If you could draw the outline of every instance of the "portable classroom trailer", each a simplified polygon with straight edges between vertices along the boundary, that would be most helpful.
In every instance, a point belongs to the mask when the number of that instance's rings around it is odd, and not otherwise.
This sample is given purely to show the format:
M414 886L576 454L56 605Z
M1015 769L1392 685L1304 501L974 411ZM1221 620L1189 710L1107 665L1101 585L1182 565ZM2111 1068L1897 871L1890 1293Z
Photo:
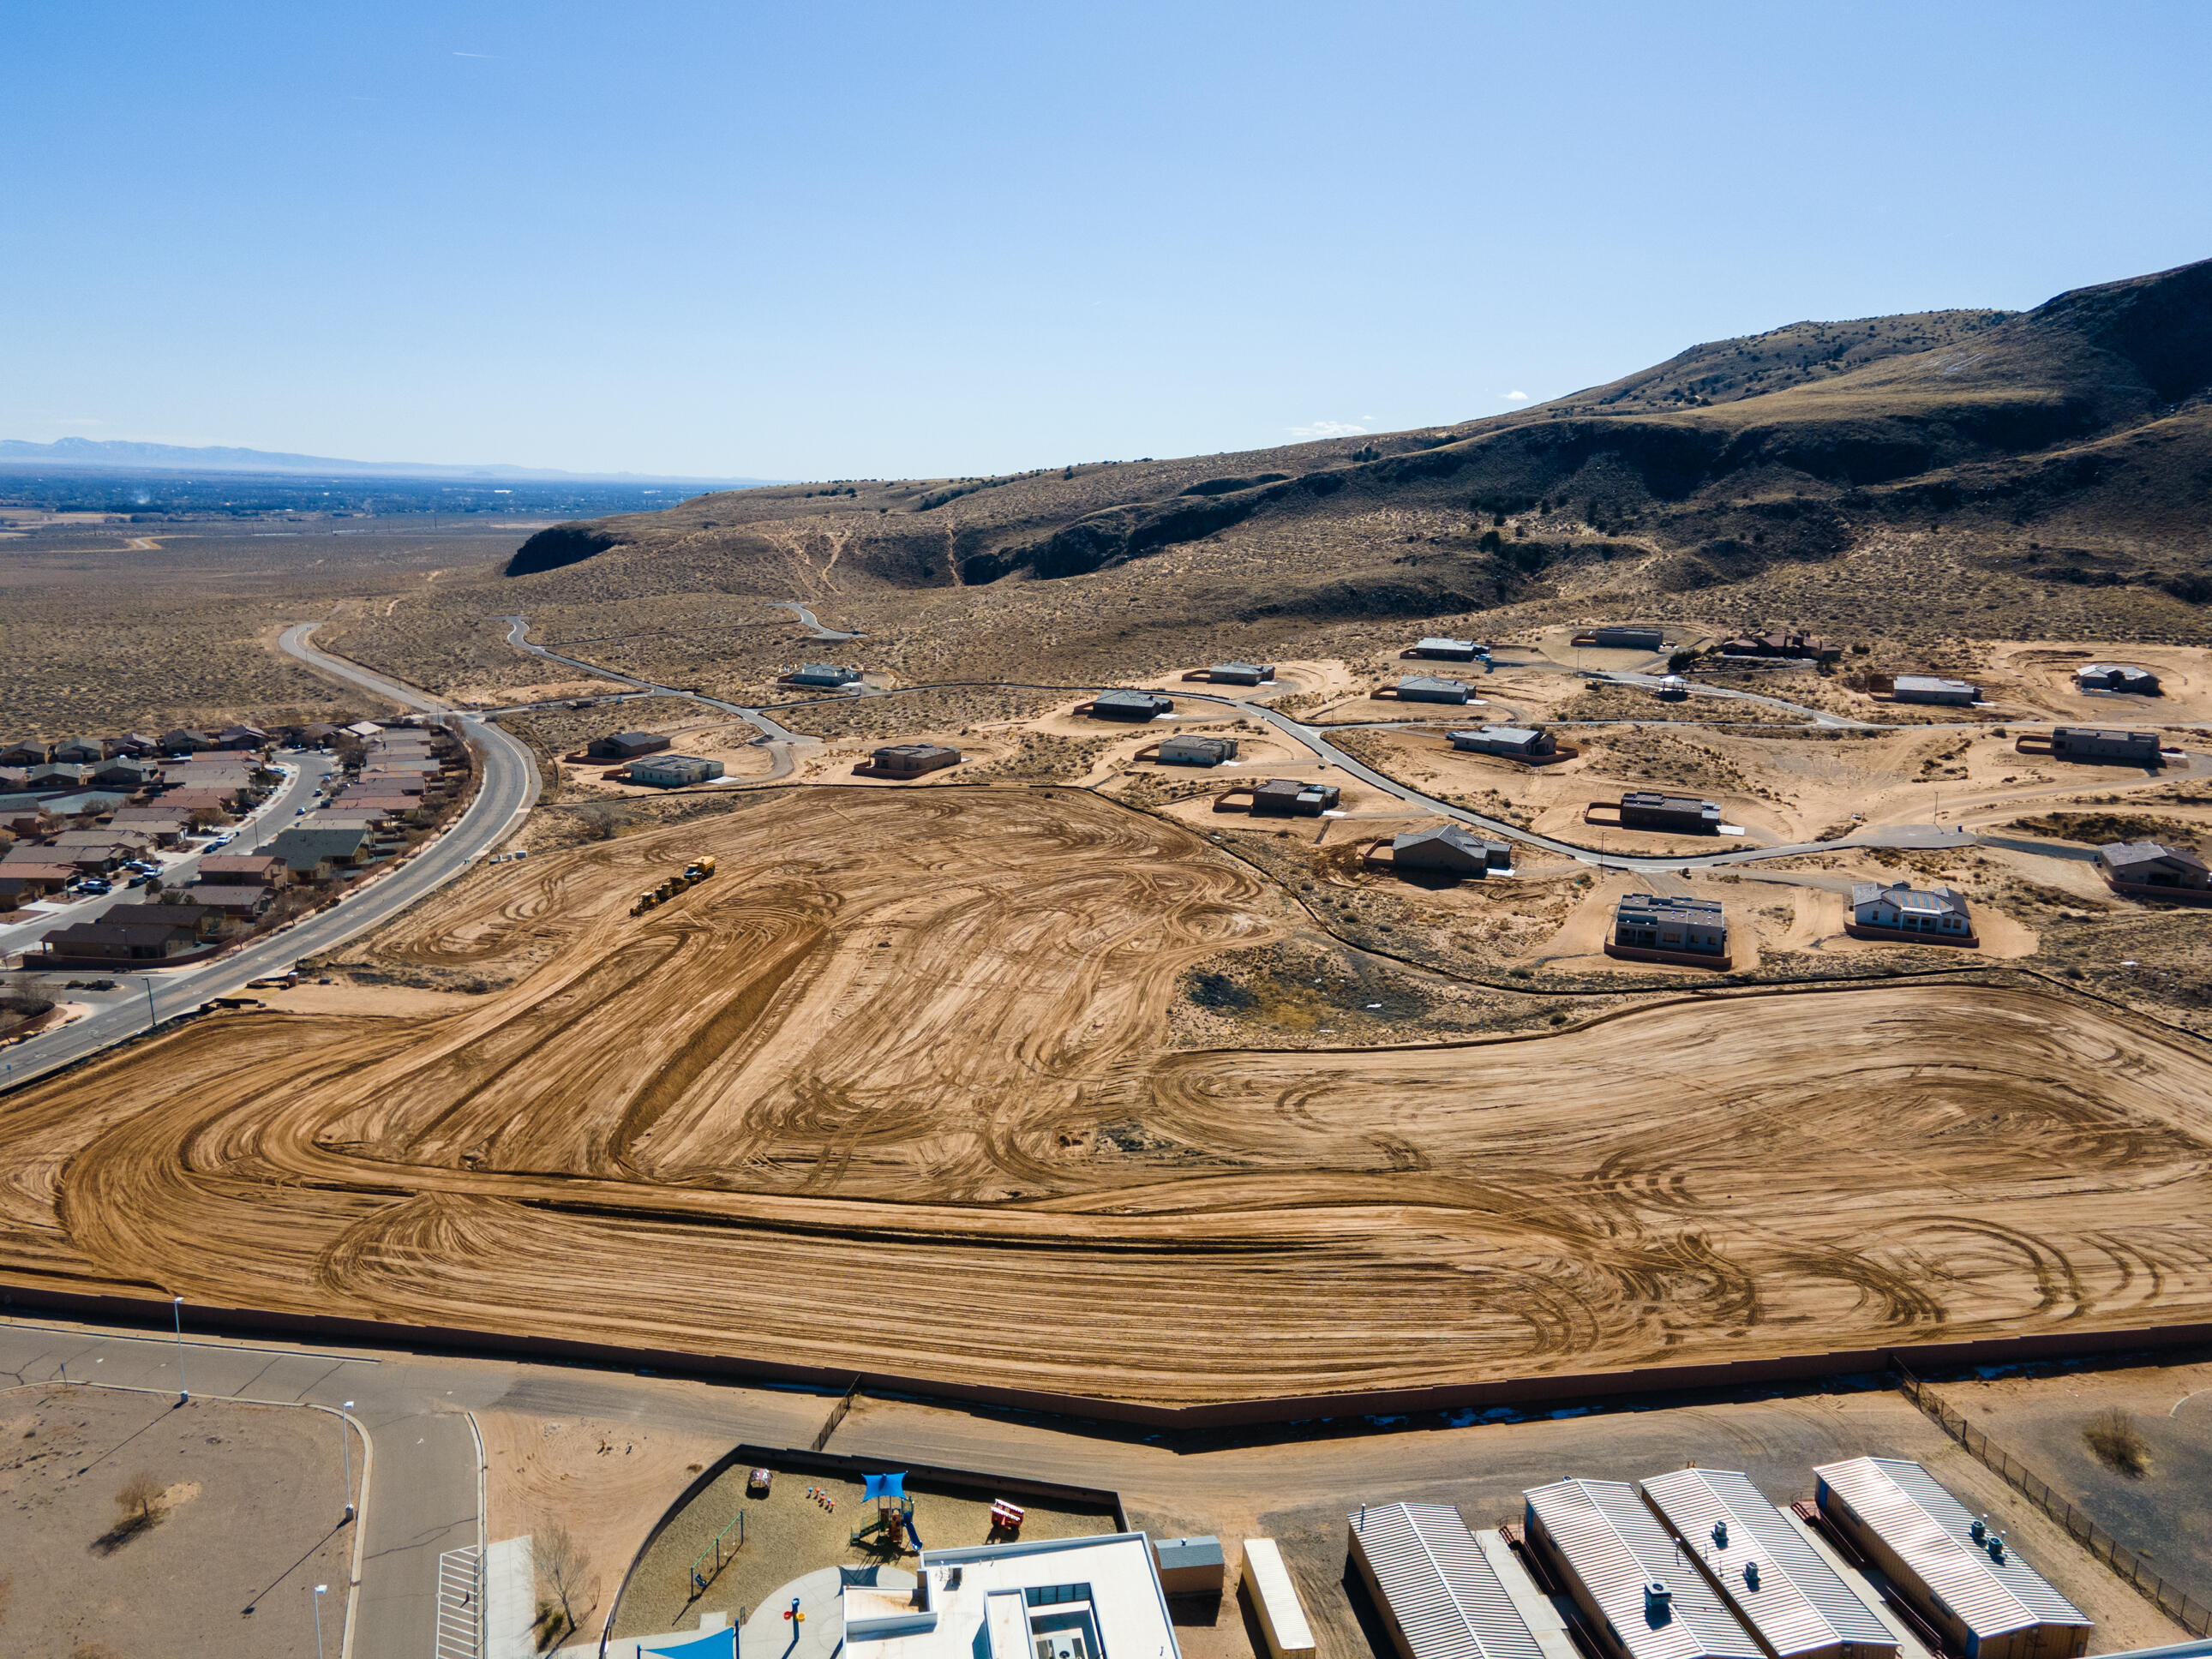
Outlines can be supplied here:
M1316 1643L1298 1595L1274 1539L1248 1539L1243 1540L1243 1576L1271 1659L1315 1659Z
M1347 1517L1350 1552L1385 1623L1400 1659L1541 1659L1539 1644L1455 1508L1443 1504L1394 1503L1364 1507Z
M2081 1659L2094 1625L1915 1462L1864 1456L1816 1468L1816 1500L1823 1516L1878 1568L1965 1659Z
M1645 1502L1696 1559L1723 1598L1774 1659L1896 1659L1900 1646L1898 1638L1823 1558L1797 1526L1740 1473L1691 1467L1641 1482Z
M1692 1566L1682 1561L1674 1541L1626 1482L1571 1479L1525 1492L1527 1534L1531 1546L1538 1548L1615 1659L1767 1659L1755 1639Z

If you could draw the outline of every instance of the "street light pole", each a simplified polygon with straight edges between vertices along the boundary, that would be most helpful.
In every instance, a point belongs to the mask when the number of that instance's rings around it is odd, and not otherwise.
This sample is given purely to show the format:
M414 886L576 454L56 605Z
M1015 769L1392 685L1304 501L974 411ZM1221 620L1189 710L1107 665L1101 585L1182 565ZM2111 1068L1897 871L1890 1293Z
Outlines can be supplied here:
M149 1004L149 1031L152 1031L159 1022L155 1001L154 983L150 973L143 975Z
M344 1521L349 1523L356 1518L356 1507L352 1496L350 1474L349 1423L342 1415L340 1420L342 1454L344 1462ZM343 1402L344 1408L349 1411L355 1403L349 1400Z
M179 1405L188 1402L189 1394L185 1386L184 1373L184 1347L181 1334L181 1307L184 1298L179 1295L173 1297L173 1314L174 1317L179 1359Z
M313 1587L312 1602L314 1612L317 1650L318 1659L323 1659L323 1645L319 1616L320 1599L327 1592L328 1585L318 1584Z

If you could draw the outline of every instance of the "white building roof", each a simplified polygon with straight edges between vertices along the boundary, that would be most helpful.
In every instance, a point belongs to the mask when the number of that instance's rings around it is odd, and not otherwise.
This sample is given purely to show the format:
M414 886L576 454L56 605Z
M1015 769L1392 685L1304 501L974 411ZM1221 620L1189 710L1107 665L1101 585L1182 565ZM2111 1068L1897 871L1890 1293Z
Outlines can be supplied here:
M1720 1582L1731 1605L1778 1655L1789 1656L1847 1644L1895 1650L1898 1640L1772 1503L1741 1473L1690 1468L1642 1482L1647 1499Z
M1540 1659L1540 1647L1455 1507L1440 1504L1397 1503L1365 1508L1347 1517L1384 1598L1416 1659Z
M1756 1641L1720 1600L1626 1482L1572 1479L1525 1492L1528 1504L1632 1659L1764 1659ZM1645 1589L1656 1583L1671 1594L1663 1607L1654 1607Z
M1883 1541L1981 1640L2037 1623L2087 1626L2093 1622L2008 1548L2000 1562L1971 1538L1974 1516L1917 1463L1905 1460L1863 1457L1817 1468L1814 1472L1833 1496Z
M859 1659L1182 1659L1148 1539L1140 1532L923 1552L920 1577L925 1607L906 1605L906 1596L855 1588L846 1590L845 1655Z

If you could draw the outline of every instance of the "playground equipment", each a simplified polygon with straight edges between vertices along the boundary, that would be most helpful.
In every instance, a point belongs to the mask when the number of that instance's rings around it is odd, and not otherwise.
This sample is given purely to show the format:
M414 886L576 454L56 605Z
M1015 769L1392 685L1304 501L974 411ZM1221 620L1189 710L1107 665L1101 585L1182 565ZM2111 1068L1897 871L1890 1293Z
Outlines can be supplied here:
M633 916L639 915L714 875L717 867L714 855L703 855L687 866L679 874L669 877L639 896L629 912Z
M745 1512L740 1509L732 1521L722 1529L691 1564L689 1574L693 1600L702 1595L743 1546L745 1534ZM736 1535L734 1541L729 1541L732 1531Z
M922 1546L913 1522L914 1501L903 1489L904 1472L865 1475L863 1502L875 1501L875 1514L849 1535L849 1542L856 1547L873 1534L880 1534L882 1541L896 1553L902 1548L900 1535L902 1529L908 1535L913 1550L919 1553Z
M1025 1510L1003 1499L994 1499L990 1510L990 1521L993 1528L1015 1533L1019 1531L1025 1516Z

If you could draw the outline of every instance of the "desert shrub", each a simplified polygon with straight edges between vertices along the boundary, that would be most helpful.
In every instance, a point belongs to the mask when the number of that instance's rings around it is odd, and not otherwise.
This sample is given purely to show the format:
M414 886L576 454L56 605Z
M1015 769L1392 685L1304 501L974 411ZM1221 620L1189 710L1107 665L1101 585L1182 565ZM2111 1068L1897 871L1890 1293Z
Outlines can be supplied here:
M2083 1428L2083 1438L2093 1452L2107 1466L2132 1478L2141 1478L2149 1468L2151 1447L2128 1412L2116 1406L2095 1414Z

